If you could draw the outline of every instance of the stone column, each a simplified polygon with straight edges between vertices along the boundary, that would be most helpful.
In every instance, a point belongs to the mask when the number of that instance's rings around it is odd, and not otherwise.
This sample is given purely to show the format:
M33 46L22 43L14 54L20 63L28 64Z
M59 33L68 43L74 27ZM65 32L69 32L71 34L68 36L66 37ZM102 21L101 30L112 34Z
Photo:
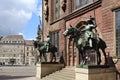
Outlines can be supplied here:
M69 51L70 53L70 42L68 38L67 43L67 66L71 65L70 64Z
M73 47L72 52L72 66L74 66L74 40L72 40L72 49Z
M76 61L77 61L76 65L79 65L80 63L80 55L78 51L76 54Z

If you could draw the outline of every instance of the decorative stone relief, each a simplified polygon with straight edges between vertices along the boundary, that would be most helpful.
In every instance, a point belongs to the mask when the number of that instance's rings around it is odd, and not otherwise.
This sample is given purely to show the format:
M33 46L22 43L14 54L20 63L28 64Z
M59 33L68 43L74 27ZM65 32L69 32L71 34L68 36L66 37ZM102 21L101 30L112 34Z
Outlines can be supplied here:
M48 21L49 12L48 1L49 0L44 0L44 11L43 9L44 12L43 13L45 17L45 20Z
M61 7L64 12L66 11L66 2L68 1L64 0L61 0Z

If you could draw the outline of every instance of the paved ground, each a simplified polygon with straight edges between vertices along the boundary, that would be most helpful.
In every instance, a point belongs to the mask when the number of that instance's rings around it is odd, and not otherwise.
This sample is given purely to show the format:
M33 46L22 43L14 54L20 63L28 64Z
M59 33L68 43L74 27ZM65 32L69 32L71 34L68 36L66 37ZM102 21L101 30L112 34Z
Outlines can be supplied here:
M35 76L36 72L36 67L34 66L29 67L31 66L1 66L0 69L0 80L36 80Z

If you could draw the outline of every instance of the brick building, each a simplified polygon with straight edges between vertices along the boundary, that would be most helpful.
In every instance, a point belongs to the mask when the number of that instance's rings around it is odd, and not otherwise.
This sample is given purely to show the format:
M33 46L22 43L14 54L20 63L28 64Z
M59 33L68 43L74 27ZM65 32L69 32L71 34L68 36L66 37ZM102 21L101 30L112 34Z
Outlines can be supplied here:
M84 19L91 17L89 16L95 17L97 26L97 30L101 38L106 42L107 46L106 50L107 56L108 54L111 56L120 56L120 21L120 1L118 0L43 0L43 35L44 33L43 39L45 39L47 34L50 32L51 36L51 43L57 46L59 50L57 54L59 58L60 55L63 50L63 54L65 62L67 66L73 66L77 64L78 63L78 59L77 57L78 53L76 47L74 47L74 43L67 38L64 37L62 33L67 29L69 25L75 26L76 25L81 21Z
M24 40L23 36L21 35L7 35L9 36L5 36L1 38L0 43L0 62L4 62L6 64L11 64L12 61L14 64L21 65L26 64L30 65L34 65L35 61L35 56L33 54L34 47L33 45L33 41L31 40Z

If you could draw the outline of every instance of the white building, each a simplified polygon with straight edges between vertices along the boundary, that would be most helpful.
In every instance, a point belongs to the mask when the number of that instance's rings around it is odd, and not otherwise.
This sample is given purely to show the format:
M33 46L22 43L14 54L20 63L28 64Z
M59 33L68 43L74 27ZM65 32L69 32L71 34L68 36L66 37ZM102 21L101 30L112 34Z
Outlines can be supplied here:
M33 47L32 41L31 41L31 45L28 44L30 41L27 42L27 41L25 41L22 35L9 35L2 38L0 41L0 62L4 62L5 64L11 64L12 63L21 65L26 64L26 61L28 59L28 57L31 57L32 56L32 58L29 58L29 62L28 65L31 65L31 62L30 61L34 62L34 59L33 58L35 58L34 55L26 56L28 54L28 52L31 54L32 52L31 49L28 50L26 50L26 48L32 47L32 51L34 47ZM26 53L25 51L27 51ZM30 59L32 59L31 61ZM33 64L33 63L32 64Z
M35 56L33 52L34 50L33 41L31 40L25 40L25 63L26 65L30 64L31 65L35 65Z

